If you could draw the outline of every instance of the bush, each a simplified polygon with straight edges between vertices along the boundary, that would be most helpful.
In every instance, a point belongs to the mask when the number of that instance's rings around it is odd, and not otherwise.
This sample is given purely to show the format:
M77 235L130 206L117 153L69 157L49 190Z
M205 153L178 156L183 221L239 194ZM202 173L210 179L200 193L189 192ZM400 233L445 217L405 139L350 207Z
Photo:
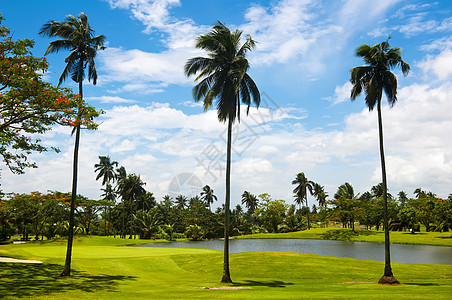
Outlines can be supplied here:
M345 241L349 240L353 237L361 235L369 235L376 234L375 232L363 229L362 229L355 231L348 229L337 229L333 230L329 230L325 233L321 235L323 239L336 240L341 240Z

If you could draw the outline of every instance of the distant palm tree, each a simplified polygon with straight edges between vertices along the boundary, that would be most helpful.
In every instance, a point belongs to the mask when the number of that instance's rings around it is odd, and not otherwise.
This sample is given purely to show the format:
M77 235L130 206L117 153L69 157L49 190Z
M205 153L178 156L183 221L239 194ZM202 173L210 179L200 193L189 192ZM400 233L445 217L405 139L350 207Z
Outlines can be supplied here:
M100 163L94 165L96 174L98 172L96 179L96 180L100 180L98 179L102 178L102 185L110 185L110 182L113 182L116 178L115 166L116 167L117 167L119 162L113 161L112 162L109 156L99 156ZM104 235L107 235L107 217L108 213L107 210L107 206L105 206L105 222Z
M254 195L247 191L244 191L242 195L242 198L241 203L247 207L249 213L252 214L253 214L256 209L258 205L258 198Z
M355 199L355 195L353 186L349 183L347 182L340 186L339 186L337 191L334 196L335 199Z
M101 195L102 199L107 201L110 202L110 205L114 205L116 199L116 195L115 190L114 190L112 185L108 183L105 188L104 188L100 190L104 192ZM109 233L107 223L107 219L110 219L110 211L107 209L105 209L105 226L107 229L107 231L105 233L108 237Z
M94 165L95 168L95 172L98 173L96 180L98 180L102 177L102 185L105 185L115 181L117 176L114 168L118 166L118 162L114 161L111 161L110 157L108 156L99 156L99 158L100 162Z
M121 196L120 185L127 177L127 172L125 168L126 167L121 166L120 167L116 169L116 192ZM122 196L122 220L121 233L120 237L124 238L126 237L125 230L125 223L126 205L125 200Z
M133 174L129 174L125 179L120 182L118 187L120 195L123 198L124 204L127 199L129 201L130 209L130 234L129 239L132 239L133 233L133 214L134 202L136 201L146 193L145 189L143 187L145 184L141 179L139 175Z
M402 191L401 190L398 194L399 201L403 202L402 203L406 201L408 198L406 192Z
M214 195L214 191L211 189L209 185L205 185L207 186L204 186L201 192L201 200L205 202L208 206L210 210L211 208L211 204L215 201L217 201L217 197L218 196Z
M307 210L308 228L309 230L310 228L310 218L309 207L307 199L308 191L312 196L314 193L314 182L308 180L303 172L297 174L296 179L292 181L292 184L296 185L296 187L293 191L295 198L295 202L300 206L300 210L303 202L304 201L305 201Z
M351 96L352 100L356 99L363 91L366 95L365 99L367 107L372 111L377 105L381 164L383 193L383 208L385 235L385 269L384 274L378 282L382 284L401 284L393 275L390 262L390 249L387 202L387 186L386 171L383 140L383 130L381 108L381 99L384 92L391 108L397 101L397 77L389 70L399 66L405 76L409 73L410 67L407 63L402 60L400 48L390 48L388 41L371 46L364 44L358 47L356 51L356 56L362 57L367 65L363 66L355 67L351 70L351 80L352 85Z
M179 194L175 199L175 204L178 209L183 210L187 205L187 197L186 197L181 194Z
M328 194L325 192L324 187L317 183L314 183L314 187L313 194L316 198L319 204L319 206L323 208L325 206L327 197L328 197Z
M185 72L186 76L198 75L194 81L201 81L192 89L193 96L197 102L203 99L205 111L212 106L213 99L217 99L218 118L220 122L228 122L226 178L225 220L224 229L224 261L223 276L221 282L226 283L232 283L229 270L229 229L230 207L230 186L231 158L232 126L236 119L240 120L240 103L248 105L247 114L252 101L259 107L260 101L260 93L252 78L247 74L249 63L245 56L256 44L248 34L242 45L242 31L236 30L232 32L219 21L212 29L210 33L199 36L196 40L195 47L207 51L208 57L197 57L189 59L185 65Z
M69 14L63 22L49 21L45 23L39 33L45 36L52 37L61 37L62 39L51 42L44 55L51 53L56 53L62 50L71 50L70 54L65 60L66 66L59 80L59 85L70 75L72 80L78 83L79 95L83 100L83 80L85 77L85 68L88 67L88 80L93 80L94 86L97 81L97 72L94 59L96 57L97 51L105 49L103 45L106 37L102 35L94 36L94 32L88 23L87 16L81 12L77 18ZM69 226L68 244L64 269L60 276L70 276L70 271L72 248L75 204L77 192L78 155L80 136L80 124L76 124L75 131L76 134L74 152L73 169L72 193ZM84 112L79 110L77 118L79 120L83 119Z

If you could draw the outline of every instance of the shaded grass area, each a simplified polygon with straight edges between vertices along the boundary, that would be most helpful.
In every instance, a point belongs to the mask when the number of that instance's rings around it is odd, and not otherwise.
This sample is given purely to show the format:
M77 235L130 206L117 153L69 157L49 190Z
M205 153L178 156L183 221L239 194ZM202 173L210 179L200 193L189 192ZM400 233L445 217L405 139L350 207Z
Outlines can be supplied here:
M256 234L239 236L232 238L239 239L264 239L268 238L275 239L323 239L328 238L328 235L334 236L338 236L337 240L343 238L346 240L355 241L384 243L384 232L380 230L380 231L360 229L353 233L352 229L326 228L312 228L309 230L285 233L274 233ZM452 232L419 232L412 234L408 232L398 231L390 231L390 239L391 243L404 244L418 244L444 246L452 246Z
M67 292L76 292L95 293L103 291L115 291L118 281L128 281L137 279L133 276L115 275L109 275L105 274L99 275L91 275L82 271L74 271L71 278L64 278L57 276L62 270L62 265L52 264L26 264L0 263L0 270L1 277L0 294L3 297L36 297L49 296L56 293L59 294Z
M197 298L212 299L308 299L316 298L333 299L383 299L387 298L408 299L449 299L452 288L452 265L429 265L393 264L394 275L402 282L401 286L393 287L376 285L383 272L384 264L380 262L297 253L283 252L256 252L231 254L231 274L234 285L224 285L219 283L222 273L223 252L205 249L186 249L153 247L123 247L124 243L130 244L134 241L100 237L77 238L74 248L72 278L62 278L58 277L63 268L66 243L59 241L0 246L0 251L7 256L42 260L45 264L24 264L0 263L0 297L10 298L59 299L189 299ZM215 289L227 286L237 289Z

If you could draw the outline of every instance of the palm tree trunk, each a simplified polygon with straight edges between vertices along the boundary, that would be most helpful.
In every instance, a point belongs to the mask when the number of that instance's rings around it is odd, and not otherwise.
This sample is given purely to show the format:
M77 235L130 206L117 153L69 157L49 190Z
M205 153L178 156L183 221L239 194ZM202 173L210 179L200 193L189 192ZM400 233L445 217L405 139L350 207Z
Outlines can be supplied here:
M75 220L75 204L77 193L77 187L78 165L78 157L80 137L80 126L79 123L76 127L76 133L74 149L73 164L72 192L71 197L71 203L69 221L68 240L65 264L63 271L60 276L66 277L70 276L71 257L72 253L73 237L73 233ZM78 77L79 91L80 99L83 99L83 83L81 74L83 71L83 61L84 60L80 59L79 64L79 79ZM77 118L82 118L80 108L78 113Z
M390 254L390 243L388 218L387 199L387 185L386 172L384 151L383 138L383 130L381 108L381 94L380 94L377 105L378 118L379 134L380 155L381 163L382 178L383 192L383 221L385 241L385 265L384 274L378 283L385 284L401 284L398 280L394 278L391 267Z
M132 239L133 233L133 200L131 197L130 203L131 201L130 206L130 234L129 239Z
M310 228L310 213L308 204L307 195L306 193L306 197L305 201L306 200L307 213L308 227L308 231Z
M230 203L230 184L231 162L231 150L232 128L232 115L229 115L228 124L227 152L226 177L226 194L225 205L224 238L224 255L223 276L221 280L222 283L233 283L230 276L229 265L229 233Z

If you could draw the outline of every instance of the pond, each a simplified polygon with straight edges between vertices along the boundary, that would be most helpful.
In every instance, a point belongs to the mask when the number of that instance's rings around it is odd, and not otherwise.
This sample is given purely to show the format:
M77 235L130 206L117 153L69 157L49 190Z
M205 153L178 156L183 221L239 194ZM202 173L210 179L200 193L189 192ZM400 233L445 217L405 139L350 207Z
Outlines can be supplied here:
M381 261L384 261L384 243L357 242L330 240L300 239L234 239L230 241L230 252L234 253L260 251L282 251L314 254ZM452 247L440 246L417 245L391 244L391 262L423 264L452 264ZM202 248L219 250L223 250L224 241L220 240L208 240L210 241L188 242L175 242L148 244L134 246L149 247L166 247L189 248Z

